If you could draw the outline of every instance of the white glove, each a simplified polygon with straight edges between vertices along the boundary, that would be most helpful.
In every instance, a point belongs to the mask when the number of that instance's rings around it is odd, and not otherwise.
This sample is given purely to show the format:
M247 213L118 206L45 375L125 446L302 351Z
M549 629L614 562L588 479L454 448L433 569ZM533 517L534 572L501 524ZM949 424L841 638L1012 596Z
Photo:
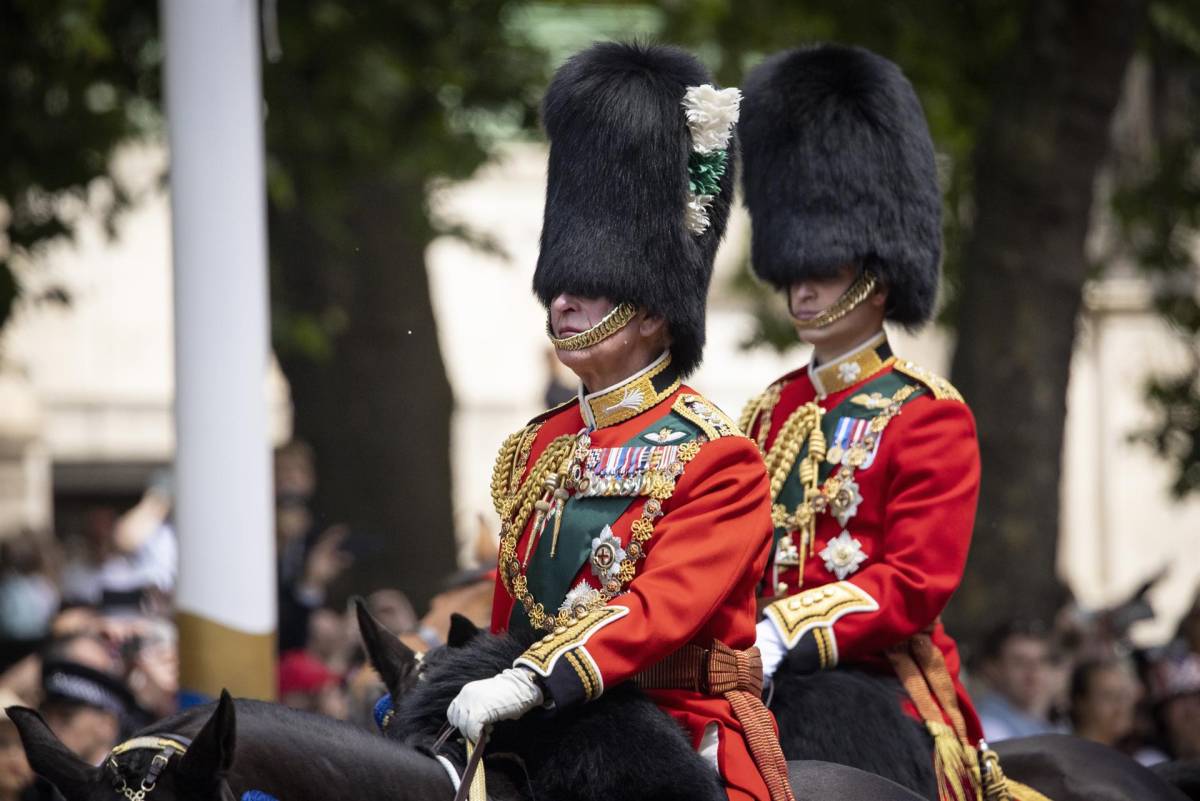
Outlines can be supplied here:
M764 618L757 625L756 646L761 654L764 679L772 677L774 673L787 654L788 648L772 621Z
M472 742L477 742L484 727L497 721L515 719L543 703L543 692L534 680L532 671L519 667L507 669L492 678L474 681L464 685L447 710L447 720Z

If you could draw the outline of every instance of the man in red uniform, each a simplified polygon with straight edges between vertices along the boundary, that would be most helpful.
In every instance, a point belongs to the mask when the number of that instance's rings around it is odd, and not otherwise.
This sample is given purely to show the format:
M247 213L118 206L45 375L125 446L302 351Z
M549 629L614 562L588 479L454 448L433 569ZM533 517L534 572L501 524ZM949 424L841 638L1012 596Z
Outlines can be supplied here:
M765 607L758 640L768 677L787 655L787 669L807 673L846 664L897 673L908 693L907 709L926 724L938 745L935 763L943 795L971 794L978 779L974 746L982 735L975 712L958 678L959 654L938 618L963 576L981 476L974 418L958 392L945 379L893 354L883 327L885 319L912 330L931 319L939 281L941 203L932 144L917 96L894 63L859 48L825 45L780 53L763 62L749 77L741 122L745 194L753 222L752 261L756 274L785 293L799 338L813 347L812 362L774 382L744 410L741 424L765 454L771 485L776 546L762 587Z
M503 525L492 629L542 634L509 671L465 686L448 711L448 719L472 740L491 722L518 717L537 706L562 708L595 699L617 683L633 679L689 732L696 748L721 772L731 799L791 798L771 718L759 699L761 668L754 649L757 587L771 548L770 500L760 454L723 413L682 381L698 365L703 350L706 291L732 197L732 140L740 97L737 90L716 90L703 66L680 50L609 43L596 45L572 58L557 72L544 101L544 122L550 142L548 188L541 248L533 289L548 310L548 332L559 358L582 379L578 398L544 413L505 441L495 466L491 490Z

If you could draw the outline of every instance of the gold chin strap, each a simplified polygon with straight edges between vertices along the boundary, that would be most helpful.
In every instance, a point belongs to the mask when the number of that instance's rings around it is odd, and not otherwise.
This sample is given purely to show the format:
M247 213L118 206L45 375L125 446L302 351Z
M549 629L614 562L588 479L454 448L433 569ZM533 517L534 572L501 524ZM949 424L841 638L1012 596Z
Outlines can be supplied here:
M617 332L630 322L637 312L637 307L629 303L621 303L608 312L598 323L584 332L561 338L555 336L547 319L547 335L556 349L571 351L587 349L603 341Z
M864 272L856 280L834 303L818 315L804 320L793 318L793 322L796 328L808 330L824 328L840 319L850 312L863 302L875 291L877 284L876 278L871 274Z

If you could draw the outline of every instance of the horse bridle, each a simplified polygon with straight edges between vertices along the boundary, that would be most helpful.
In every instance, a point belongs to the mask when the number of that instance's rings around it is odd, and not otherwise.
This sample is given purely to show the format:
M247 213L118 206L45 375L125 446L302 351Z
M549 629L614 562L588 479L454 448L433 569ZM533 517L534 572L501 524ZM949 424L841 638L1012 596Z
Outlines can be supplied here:
M123 742L113 748L106 761L106 765L112 770L114 789L123 795L127 801L143 801L148 794L155 789L158 779L169 763L172 756L184 754L191 743L190 739L179 735L169 733L137 737ZM128 752L139 750L156 750L145 775L141 779L137 788L130 787L122 774L115 757Z

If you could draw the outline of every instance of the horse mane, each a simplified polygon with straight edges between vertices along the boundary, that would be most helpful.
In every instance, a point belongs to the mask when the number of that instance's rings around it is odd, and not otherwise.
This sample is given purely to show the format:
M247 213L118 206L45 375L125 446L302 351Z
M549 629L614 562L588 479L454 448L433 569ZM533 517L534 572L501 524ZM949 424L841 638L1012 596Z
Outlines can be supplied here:
M510 667L525 649L526 644L509 634L496 635L478 634L462 646L435 648L426 655L421 666L416 686L401 697L393 700L395 714L388 728L389 733L395 732L408 741L428 742L436 738L446 720L446 710L464 684L493 676Z
M775 676L770 708L777 720L782 748L788 760L816 760L839 763L882 776L927 798L937 799L937 787L932 765L932 741L921 725L904 713L900 703L903 690L893 677L842 668L809 674L791 671L786 660Z
M614 798L636 801L724 801L727 797L717 772L697 754L681 726L661 710L639 689L627 682L608 689L599 699L554 713L536 710L518 720L496 724L487 751L495 757L512 755L525 765L533 799L573 798L577 801L610 801ZM411 744L430 744L445 723L446 709L465 683L492 676L509 667L527 645L510 635L480 634L462 646L438 648L425 658L416 687L394 702L395 716L388 728L389 734Z

